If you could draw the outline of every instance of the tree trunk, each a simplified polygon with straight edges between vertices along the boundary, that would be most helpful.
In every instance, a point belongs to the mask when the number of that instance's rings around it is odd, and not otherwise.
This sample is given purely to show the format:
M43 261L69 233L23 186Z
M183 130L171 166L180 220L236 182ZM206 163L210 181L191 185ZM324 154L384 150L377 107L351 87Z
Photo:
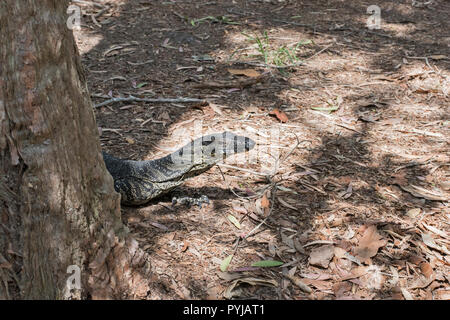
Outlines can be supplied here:
M100 144L92 106L72 31L66 25L68 0L1 0L0 5L0 234L0 298L47 299L98 298L141 298L147 295L149 265L145 255L127 233L121 221L119 195L114 191L112 178L106 170L100 151ZM77 287L77 270L80 270L81 286Z

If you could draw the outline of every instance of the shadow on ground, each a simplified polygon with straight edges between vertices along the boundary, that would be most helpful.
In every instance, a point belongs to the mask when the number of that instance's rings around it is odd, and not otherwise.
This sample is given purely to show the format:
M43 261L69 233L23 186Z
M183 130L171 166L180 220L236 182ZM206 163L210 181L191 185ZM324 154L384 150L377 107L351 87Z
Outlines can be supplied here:
M271 126L281 126L281 144L285 143L287 150L295 144L291 132L301 135L312 143L292 153L278 177L288 175L281 184L295 193L281 192L279 197L295 199L288 203L293 209L277 201L266 226L269 232L262 240L257 238L263 230L242 243L237 262L244 266L251 260L274 256L266 250L268 243L279 248L286 246L286 230L298 236L300 243L336 237L333 230L376 224L379 229L402 230L406 210L418 207L425 211L438 210L445 204L412 195L401 188L412 185L434 186L433 174L448 161L440 157L448 146L437 134L420 134L404 127L391 128L398 117L407 124L448 123L444 105L449 100L443 87L449 67L450 5L442 0L428 5L417 2L414 8L409 1L379 1L382 17L382 29L369 30L366 25L368 7L358 1L214 1L188 1L178 2L156 1L103 1L100 7L84 6L83 28L77 37L94 102L99 103L112 96L166 97L189 97L207 99L219 105L219 111L207 105L124 103L112 104L96 109L97 123L103 130L103 148L114 155L135 159L151 159L184 142L172 140L173 131L182 129L189 133L195 121L201 121L204 128L218 130L234 128L248 133L248 125L265 130ZM213 172L176 192L192 195L207 194L214 202L207 208L168 207L169 197L156 200L142 208L123 208L124 218L145 250L158 262L156 268L162 290L151 297L176 298L197 298L220 297L226 282L216 274L218 267L209 260L231 254L238 232L226 220L232 201L241 201L217 177L221 173ZM309 295L287 284L280 272L269 270L253 270L253 276L276 278L280 285L274 288L247 288L242 297L275 299L338 298L331 288ZM283 68L270 66L277 61L263 61L255 39L264 40L264 31L268 34L265 53L275 55L290 42L313 40L298 50L296 63L303 61L304 65ZM263 81L244 88L213 88L212 83L231 83L239 77L229 73L228 68L248 68L266 73ZM275 258L303 269L308 265L308 251L276 250ZM268 183L247 175L241 180L230 184L234 191L250 195ZM381 254L374 258L374 264L389 266L411 254L405 251L398 256ZM426 78L431 73L443 81L426 88L414 88L413 80ZM392 288L384 288L357 297L378 299L393 298ZM284 126L266 114L275 108L285 111L291 119ZM264 218L252 215L250 204L242 220L249 229ZM434 158L425 159L417 146L436 151ZM411 113L412 108L422 104L432 107L429 112ZM339 105L336 110L314 111L311 107L331 108ZM416 136L405 138L403 132L413 132ZM410 73L414 66L420 67L422 72ZM417 157L400 157L404 151ZM212 243L205 254L200 248ZM249 134L262 139L257 131ZM230 171L237 177L240 171ZM344 241L341 233L336 239Z

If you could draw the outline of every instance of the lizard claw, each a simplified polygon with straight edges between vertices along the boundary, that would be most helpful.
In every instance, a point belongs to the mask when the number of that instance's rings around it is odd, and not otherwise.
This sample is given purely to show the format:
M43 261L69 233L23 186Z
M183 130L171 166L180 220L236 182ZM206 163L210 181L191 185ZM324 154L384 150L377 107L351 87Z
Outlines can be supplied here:
M197 198L189 197L179 197L181 198L173 197L172 200L172 206L173 206L177 203L183 204L187 206L187 207L191 207L192 205L196 205L200 208L202 208L202 206L204 203L208 204L210 203L209 198L205 195L201 195L201 196Z

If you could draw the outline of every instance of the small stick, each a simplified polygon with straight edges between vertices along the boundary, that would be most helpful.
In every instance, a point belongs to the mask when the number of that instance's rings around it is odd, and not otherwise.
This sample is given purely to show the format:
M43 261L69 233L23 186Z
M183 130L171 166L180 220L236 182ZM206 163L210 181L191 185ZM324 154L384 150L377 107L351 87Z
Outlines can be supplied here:
M316 56L325 51L334 45L334 43L333 43L329 45L320 50L311 56L305 59L307 60L312 58Z
M233 64L243 64L260 67L269 68L275 68L279 69L288 68L292 68L302 66L307 64L304 62L298 62L293 64L287 65L277 65L269 64L258 62L251 61L231 60L230 61L226 61Z
M186 98L182 97L178 98L141 98L135 97L130 95L129 97L122 97L114 98L110 99L98 104L94 105L95 108L101 107L112 103L121 102L129 102L131 101L144 102L159 103L157 102L168 103L183 103L196 102L203 103L207 101L203 99L191 98Z
M259 172L258 172L243 168L226 164L225 163L221 163L216 165L219 167L223 167L237 170L249 173L256 175L264 176L268 176L270 174Z

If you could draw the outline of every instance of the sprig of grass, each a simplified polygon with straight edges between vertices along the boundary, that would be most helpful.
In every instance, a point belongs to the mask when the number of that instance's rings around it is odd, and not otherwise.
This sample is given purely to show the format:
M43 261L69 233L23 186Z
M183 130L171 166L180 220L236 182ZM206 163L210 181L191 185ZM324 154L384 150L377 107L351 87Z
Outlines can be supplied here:
M270 40L267 31L264 31L264 33L260 35L250 35L243 32L242 33L249 41L254 42L257 46L257 50L259 54L263 59L265 64L272 64L277 66L281 68L285 66L291 64L295 64L301 60L297 57L297 52L300 47L309 44L313 42L310 40L306 40L297 42L294 47L282 46L277 48L270 44Z
M262 36L254 35L254 36L246 34L247 33L242 32L242 34L248 38L251 41L256 43L258 47L258 52L263 56L265 64L269 63L269 55L266 49L269 45L269 40L267 31L264 31L263 35Z

